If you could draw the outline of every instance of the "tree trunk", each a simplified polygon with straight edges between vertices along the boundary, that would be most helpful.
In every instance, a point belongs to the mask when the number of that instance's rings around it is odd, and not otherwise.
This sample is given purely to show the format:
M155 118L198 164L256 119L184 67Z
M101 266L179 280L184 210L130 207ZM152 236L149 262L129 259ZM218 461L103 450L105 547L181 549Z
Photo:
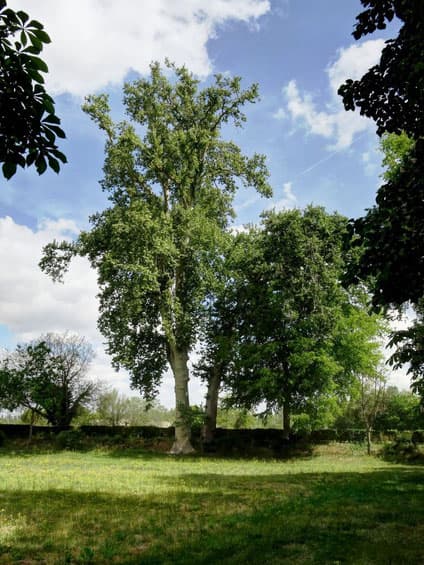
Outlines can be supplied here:
M189 415L190 405L189 407L188 384L189 377L188 374L188 353L186 349L180 349L171 345L170 350L169 361L173 372L175 385L176 416L175 427L175 438L174 443L170 451L171 454L186 454L194 452L191 442L191 432Z
M367 454L370 455L371 455L371 431L372 431L370 426L367 426L366 431L367 449Z
M221 382L220 373L217 367L213 367L208 384L205 410L206 414L205 421L202 431L202 438L205 443L211 442L214 438L216 428L218 397Z
M290 407L288 402L284 402L283 405L283 432L286 439L290 437L291 430L290 419Z
M35 414L33 410L31 410L31 414L30 419L29 430L28 443L29 445L32 441L33 433L33 429L35 418Z

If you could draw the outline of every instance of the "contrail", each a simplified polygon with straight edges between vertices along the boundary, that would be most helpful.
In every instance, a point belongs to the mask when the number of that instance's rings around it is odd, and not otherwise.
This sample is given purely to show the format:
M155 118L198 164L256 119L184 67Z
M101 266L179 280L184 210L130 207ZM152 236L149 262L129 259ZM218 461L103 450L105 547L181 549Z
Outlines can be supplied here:
M305 174L306 174L317 167L318 166L334 157L335 155L341 153L338 151L333 151L333 152L313 164L307 168L296 175L293 179L293 181L299 178ZM366 131L362 135L358 136L355 140L352 141L351 145L352 145L357 142L364 137L370 132Z

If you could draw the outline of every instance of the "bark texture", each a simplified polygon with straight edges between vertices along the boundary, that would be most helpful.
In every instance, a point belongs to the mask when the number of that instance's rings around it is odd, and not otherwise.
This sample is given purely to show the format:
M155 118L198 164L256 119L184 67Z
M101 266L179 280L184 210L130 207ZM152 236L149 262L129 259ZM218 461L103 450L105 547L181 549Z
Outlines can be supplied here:
M175 387L176 410L175 433L175 440L170 452L172 454L186 454L194 452L191 442L191 430L188 417L190 408L189 404L188 385L189 376L188 373L188 351L176 348L171 346L169 360L174 375Z

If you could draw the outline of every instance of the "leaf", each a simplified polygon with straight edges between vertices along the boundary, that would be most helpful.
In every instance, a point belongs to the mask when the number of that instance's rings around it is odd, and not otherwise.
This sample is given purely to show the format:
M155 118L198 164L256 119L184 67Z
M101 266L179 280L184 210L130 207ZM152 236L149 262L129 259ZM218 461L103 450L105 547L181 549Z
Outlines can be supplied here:
M36 53L37 54L41 52L43 47L42 43L33 33L29 33L29 37L32 44L35 49L37 50Z
M47 112L50 114L54 114L55 110L54 108L54 104L51 98L47 95L46 95L43 100L43 104L46 112Z
M60 125L60 119L54 114L50 114L45 118L43 120L44 123L55 124Z
M22 31L20 35L20 39L23 47L25 47L27 44L27 36L25 32L26 31Z
M41 42L46 44L51 43L51 40L48 34L44 31L40 29L38 29L32 33L34 33L34 34Z
M7 162L3 164L2 169L4 177L8 180L16 173L17 167L16 163Z
M23 24L24 24L28 21L29 17L27 13L23 11L19 11L18 10L17 15Z
M48 158L49 165L52 170L57 173L61 172L60 171L60 165L58 161L54 158L50 156Z
M27 27L34 28L39 29L37 30L41 30L43 29L43 25L39 22L35 20L31 20L28 25Z
M44 156L39 156L35 162L36 169L39 175L43 174L46 170L47 168L47 164L45 159Z
M52 150L51 153L64 164L67 163L67 159L65 155L61 152L58 150Z
M27 54L28 53L36 55L38 55L40 51L40 49L38 49L35 47L31 45L27 47L21 52Z
M35 81L39 83L44 84L44 78L39 72L34 69L30 68L28 71L29 76Z
M48 72L48 67L46 63L41 59L37 57L31 57L31 61L34 67L38 70L44 72Z
M29 153L26 158L26 162L27 166L31 166L35 161L37 157L38 153L37 151L33 151Z
M66 138L66 136L63 130L56 126L50 125L45 127L56 134L57 137L64 139Z

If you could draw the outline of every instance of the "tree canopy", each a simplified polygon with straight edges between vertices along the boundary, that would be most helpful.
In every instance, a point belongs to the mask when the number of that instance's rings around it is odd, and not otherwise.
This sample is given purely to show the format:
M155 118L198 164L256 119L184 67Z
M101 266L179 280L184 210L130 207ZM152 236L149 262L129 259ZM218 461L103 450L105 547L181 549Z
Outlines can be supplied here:
M124 86L124 105L131 122L113 123L106 95L90 96L83 108L106 134L106 155L102 188L109 193L111 207L91 217L92 230L82 233L74 244L54 243L46 247L41 266L49 274L58 279L73 255L86 255L97 270L100 289L100 326L115 366L129 370L132 384L148 398L154 397L168 363L175 377L176 405L177 412L175 452L190 451L189 426L185 417L188 407L188 355L195 343L205 306L205 299L216 279L226 229L232 213L232 198L239 185L252 186L265 196L270 194L264 157L256 154L249 158L243 155L237 145L221 138L221 127L228 122L240 127L245 120L242 107L247 103L256 101L258 94L256 84L243 91L240 79L217 75L213 84L199 92L198 82L184 67L178 68L168 63L168 68L174 72L175 81L170 81L157 63L151 65L151 76Z
M66 163L66 158L56 145L56 138L64 138L65 134L60 126L60 120L55 113L54 102L51 96L45 90L43 73L49 72L46 63L39 57L44 45L50 43L50 39L42 24L32 19L23 11L15 11L7 7L6 0L0 0L0 162L2 166L3 175L8 179L14 175L18 167L34 166L40 175L49 167L57 173L60 169L60 162Z
M79 409L92 399L96 389L95 383L87 379L86 373L93 356L93 349L84 339L77 336L54 334L47 334L26 345L18 345L15 351L8 354L2 361L0 365L0 406L10 410L25 408L44 418L52 425L68 426L77 414Z
M265 402L268 410L284 407L287 414L292 410L300 409L309 398L326 387L339 368L331 352L331 337L343 291L340 286L339 279L342 266L342 248L343 234L346 228L346 219L338 214L329 215L321 208L309 207L303 211L297 210L265 214L260 229L239 236L231 258L233 283L227 298L227 318L233 321L233 342L229 352L230 361L225 375L224 386L235 405L249 407Z

